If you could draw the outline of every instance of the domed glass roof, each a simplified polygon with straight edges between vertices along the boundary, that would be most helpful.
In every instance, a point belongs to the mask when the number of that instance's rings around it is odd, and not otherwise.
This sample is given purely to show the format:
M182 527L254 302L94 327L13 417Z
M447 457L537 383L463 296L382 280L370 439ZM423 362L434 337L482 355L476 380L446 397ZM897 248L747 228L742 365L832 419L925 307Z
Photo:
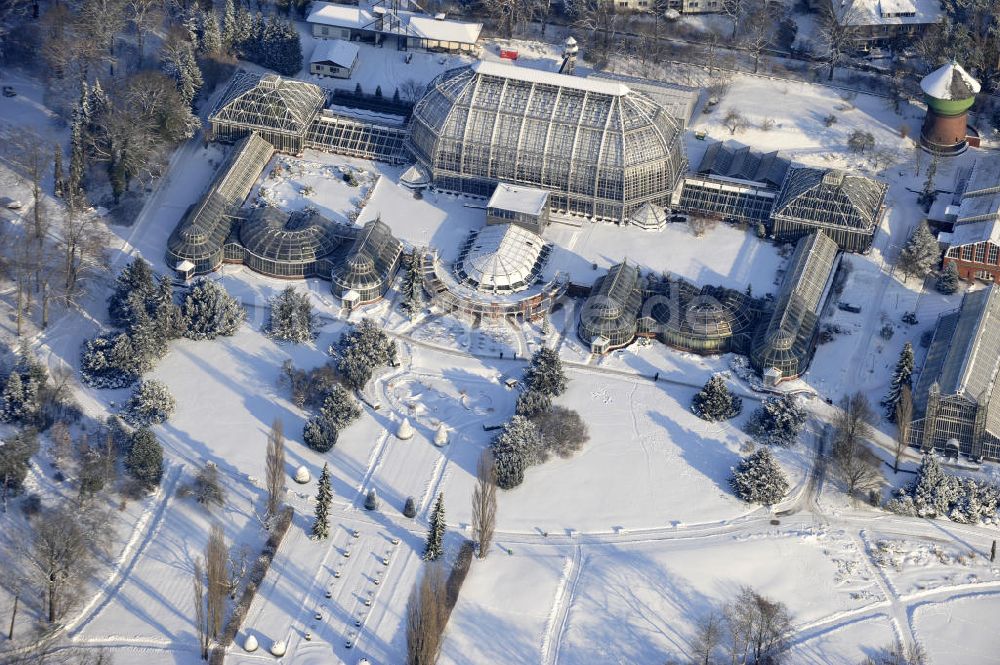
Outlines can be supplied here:
M470 280L480 291L509 292L525 289L533 282L541 267L542 251L546 244L541 237L521 227L511 224L488 225L477 233L470 246L457 262L456 269L460 278Z

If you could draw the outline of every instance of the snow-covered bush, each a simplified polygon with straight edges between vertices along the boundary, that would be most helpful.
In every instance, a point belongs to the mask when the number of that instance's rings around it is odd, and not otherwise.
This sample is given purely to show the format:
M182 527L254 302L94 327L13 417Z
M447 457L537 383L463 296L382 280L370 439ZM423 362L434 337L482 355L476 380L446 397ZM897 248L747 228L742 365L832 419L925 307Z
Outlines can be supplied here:
M131 396L122 409L122 416L125 421L136 427L146 427L150 425L163 423L174 413L176 402L166 385L156 380L147 380L142 382L136 387Z
M550 396L540 391L530 389L521 393L518 397L514 413L530 418L547 411L552 405L552 401Z
M153 433L147 427L134 431L132 438L131 447L125 459L125 466L130 475L134 478L143 486L148 488L159 484L163 473L163 449Z
M501 432L491 443L492 452L496 463L497 485L503 489L511 489L523 483L525 469L530 465L540 462L543 457L541 435L533 422L523 416L515 415L504 426Z
M178 494L183 497L192 497L200 504L207 506L222 506L225 502L225 491L220 484L218 468L214 463L208 462L198 473L190 484L185 484L179 489Z
M532 417L531 420L537 428L542 440L542 445L540 451L541 461L545 461L552 454L562 458L567 458L578 452L589 439L588 428L578 412L559 405L553 405L547 410Z
M184 336L195 340L214 339L219 336L230 336L235 334L247 316L246 311L240 302L216 282L200 278L192 287L183 304L182 312L185 323Z
M325 399L321 408L321 416L327 419L334 428L339 431L347 427L361 416L361 409L357 402L349 392L339 385L335 385Z
M337 370L353 389L360 390L370 379L375 368L395 364L397 356L397 345L375 322L366 318L349 331L343 334L338 343L330 348L329 353L337 358Z
M373 488L367 493L364 505L365 509L371 511L377 510L379 506L379 501L376 490Z
M733 473L730 483L735 493L744 501L770 506L776 504L788 494L789 484L786 476L768 448L762 447L747 457L743 459Z
M270 304L270 315L266 330L267 334L275 340L302 343L312 341L315 335L315 316L307 294L297 292L292 286L288 286L285 290L272 298Z
M39 386L36 380L29 374L23 374L16 367L8 376L0 393L0 421L10 423L32 421L39 410Z
M695 396L692 403L692 411L702 419L713 422L733 418L742 411L742 399L730 391L724 382L721 375L716 374L712 376L702 389Z
M762 402L761 406L752 413L746 425L746 432L760 443L787 447L795 444L799 435L803 428L807 418L807 413L794 396L790 395L768 397Z
M565 391L567 380L564 373L560 357L556 351L546 347L542 347L533 354L530 364L524 374L525 382L529 390L533 390L552 397L558 396Z
M414 518L416 515L416 510L415 501L414 497L410 496L406 499L403 510L403 515L408 518Z

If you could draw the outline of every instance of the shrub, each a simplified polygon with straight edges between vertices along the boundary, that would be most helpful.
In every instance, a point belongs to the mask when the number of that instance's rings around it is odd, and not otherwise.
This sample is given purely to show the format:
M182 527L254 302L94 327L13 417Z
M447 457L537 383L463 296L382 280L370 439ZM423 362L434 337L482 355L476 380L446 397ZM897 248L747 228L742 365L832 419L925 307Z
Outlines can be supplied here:
M303 439L305 444L310 448L318 452L327 452L333 448L338 439L338 430L325 418L321 416L309 419L303 429Z
M739 465L734 471L730 483L735 493L745 501L769 506L777 503L786 496L789 490L789 483L784 473L772 455L769 448L762 447L741 461Z
M140 383L122 409L122 416L125 421L136 427L144 427L165 422L175 411L176 402L166 385L156 380L147 380Z
M588 428L578 413L560 405L554 405L548 411L538 414L531 419L536 426L542 439L542 461L545 461L549 454L554 454L562 458L567 458L578 452L589 439Z
M403 510L403 515L408 518L414 518L416 515L416 509L414 497L410 496L406 499Z
M130 475L146 489L158 485L162 479L163 469L163 449L153 433L147 427L135 431L132 436L131 447L125 459L125 466Z
M365 509L371 511L377 510L379 506L379 500L375 489L371 488L367 494L364 504Z

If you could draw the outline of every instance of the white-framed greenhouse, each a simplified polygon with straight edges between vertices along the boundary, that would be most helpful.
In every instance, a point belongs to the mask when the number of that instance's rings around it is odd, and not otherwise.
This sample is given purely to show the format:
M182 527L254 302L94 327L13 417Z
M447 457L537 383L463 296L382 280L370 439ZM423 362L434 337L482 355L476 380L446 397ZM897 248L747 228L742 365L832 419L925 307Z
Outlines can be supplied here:
M571 76L482 60L470 66L450 70L438 76L415 107L410 124L410 149L416 159L430 174L435 188L489 198L500 181L549 190L549 207L555 211L622 223L646 202L668 207L671 195L687 167L678 121L652 99L620 82Z

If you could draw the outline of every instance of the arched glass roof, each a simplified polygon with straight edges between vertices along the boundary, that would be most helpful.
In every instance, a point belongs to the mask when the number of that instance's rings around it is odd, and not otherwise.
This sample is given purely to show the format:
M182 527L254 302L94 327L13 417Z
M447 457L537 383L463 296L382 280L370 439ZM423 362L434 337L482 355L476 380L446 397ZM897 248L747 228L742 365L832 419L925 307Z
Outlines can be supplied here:
M459 278L468 280L480 290L498 292L510 292L525 289L534 281L541 267L545 242L541 237L519 226L511 224L499 224L483 227L474 237L468 249L464 252L455 266Z

